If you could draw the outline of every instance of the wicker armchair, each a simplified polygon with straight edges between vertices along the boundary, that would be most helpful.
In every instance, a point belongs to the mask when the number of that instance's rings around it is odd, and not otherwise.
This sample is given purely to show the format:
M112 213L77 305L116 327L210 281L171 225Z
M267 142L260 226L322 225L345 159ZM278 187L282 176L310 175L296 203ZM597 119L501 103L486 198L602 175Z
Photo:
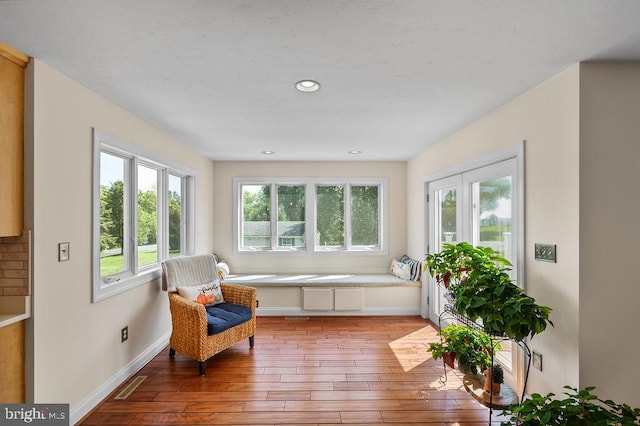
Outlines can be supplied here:
M250 320L227 329L219 333L208 335L207 313L204 306L184 298L176 292L177 287L203 284L213 281L217 276L215 259L213 255L197 255L195 256L184 256L165 260L162 264L163 274L163 289L168 292L172 323L172 331L170 339L170 356L174 356L176 351L192 358L199 362L200 375L205 375L206 360L218 353L232 346L245 338L249 338L250 349L254 347L254 337L256 326L256 288L231 284L220 284L225 302L245 306L251 308L252 316Z

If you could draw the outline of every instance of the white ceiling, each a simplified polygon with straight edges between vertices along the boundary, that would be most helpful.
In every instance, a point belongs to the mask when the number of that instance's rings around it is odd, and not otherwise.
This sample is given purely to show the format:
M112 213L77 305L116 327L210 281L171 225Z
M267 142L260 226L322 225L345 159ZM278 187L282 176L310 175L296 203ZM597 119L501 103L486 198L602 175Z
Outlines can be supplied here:
M33 0L0 2L0 40L62 72L215 160L365 160L405 160L577 62L588 60L640 60L640 0L363 0L345 1L317 0L155 0ZM293 83L304 78L317 79L323 86L316 94L298 93ZM277 151L272 157L260 154L263 149ZM362 155L348 155L348 150L362 150Z

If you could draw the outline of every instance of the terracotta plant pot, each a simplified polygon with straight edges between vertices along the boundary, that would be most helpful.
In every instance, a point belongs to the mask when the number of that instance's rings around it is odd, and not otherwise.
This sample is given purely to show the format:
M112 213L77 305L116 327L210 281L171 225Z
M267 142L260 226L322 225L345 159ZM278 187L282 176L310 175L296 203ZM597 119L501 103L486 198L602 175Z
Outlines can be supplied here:
M443 359L446 365L453 369L455 368L455 363L456 353L454 352L451 352L443 354Z
M492 370L487 368L484 372L485 377L484 386L484 391L489 394L495 395L499 395L501 387L501 383L493 383L492 378Z

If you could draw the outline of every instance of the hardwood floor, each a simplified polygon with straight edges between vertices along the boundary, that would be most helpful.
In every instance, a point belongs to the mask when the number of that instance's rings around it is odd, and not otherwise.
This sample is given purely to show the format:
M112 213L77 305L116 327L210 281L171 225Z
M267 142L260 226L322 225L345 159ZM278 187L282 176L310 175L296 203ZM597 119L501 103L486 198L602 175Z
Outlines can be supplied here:
M200 378L196 362L179 354L173 359L168 357L168 347L84 419L82 425L128 424L251 425L329 425L334 424L383 425L487 425L490 411L478 403L461 388L461 375L449 372L446 384L438 382L443 370L442 363L433 361L426 350L428 342L437 340L435 325L419 317L388 317L264 317L258 317L255 347L249 350L248 341L242 342L207 361L207 375ZM138 376L147 376L126 399L115 399ZM494 410L491 423L498 424L500 419Z

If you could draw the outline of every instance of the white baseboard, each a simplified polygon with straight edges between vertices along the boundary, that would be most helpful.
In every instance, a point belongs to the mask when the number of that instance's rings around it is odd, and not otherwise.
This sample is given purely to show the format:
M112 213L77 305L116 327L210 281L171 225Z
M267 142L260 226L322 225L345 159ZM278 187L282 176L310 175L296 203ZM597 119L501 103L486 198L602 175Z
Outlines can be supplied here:
M123 383L136 373L165 348L169 341L170 332L168 332L120 370L113 376L90 394L80 403L71 409L70 414L70 424L74 425L78 422Z
M366 308L361 311L305 311L300 308L286 307L265 307L256 309L257 316L401 316L405 315L412 316L419 316L421 312L420 308L408 308L404 307L390 308Z

